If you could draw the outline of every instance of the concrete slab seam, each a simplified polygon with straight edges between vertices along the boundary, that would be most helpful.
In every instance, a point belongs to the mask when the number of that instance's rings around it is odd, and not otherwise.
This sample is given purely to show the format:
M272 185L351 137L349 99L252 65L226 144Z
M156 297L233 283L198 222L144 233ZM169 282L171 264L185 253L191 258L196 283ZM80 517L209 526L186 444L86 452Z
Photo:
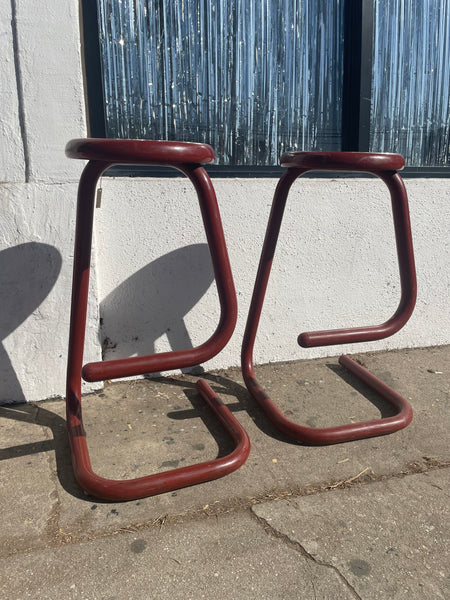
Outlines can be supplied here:
M183 513L169 514L162 514L156 518L148 521L142 521L117 528L107 528L94 532L73 532L63 531L59 526L61 503L57 489L57 475L53 468L52 473L52 480L55 484L57 497L51 508L46 527L47 540L29 540L28 548L21 547L9 548L7 552L0 554L2 560L16 554L27 554L40 548L54 548L63 546L87 543L95 539L107 538L126 533L130 533L168 526L174 526L180 523L189 521L193 522L213 518L217 518L221 515L250 510L251 516L260 519L252 510L253 506L279 500L286 500L325 493L345 488L365 486L373 483L406 477L435 470L450 468L450 462L444 462L426 457L427 461L423 464L413 464L409 470L387 476L385 475L377 476L369 475L362 480L355 480L349 483L342 482L337 486L328 483L308 490L287 491L267 493L260 496L243 499L232 499L227 503L223 502L203 508L195 509ZM307 552L299 543L295 548L307 556ZM324 565L332 568L345 580L334 565L324 563ZM277 537L285 535L273 530ZM309 555L310 559L321 565L315 558ZM298 544L287 537L290 544ZM51 470L51 458L49 458L49 465ZM350 590L352 585L348 584ZM270 524L266 525L271 528Z

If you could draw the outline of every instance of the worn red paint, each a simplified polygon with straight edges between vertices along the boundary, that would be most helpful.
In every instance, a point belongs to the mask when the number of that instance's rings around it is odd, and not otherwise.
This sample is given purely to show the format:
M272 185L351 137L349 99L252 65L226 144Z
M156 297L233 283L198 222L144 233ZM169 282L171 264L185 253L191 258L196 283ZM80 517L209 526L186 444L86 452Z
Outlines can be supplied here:
M408 402L388 386L347 356L340 357L340 363L379 394L398 410L396 415L382 419L326 428L313 428L297 424L287 419L256 380L253 364L253 349L270 273L289 190L296 179L310 170L369 172L381 178L390 191L391 197L402 293L398 309L390 319L381 325L322 331L306 332L299 335L298 341L301 346L308 347L378 340L396 333L407 321L411 315L416 301L417 288L407 194L402 180L396 171L405 167L402 155L349 152L288 152L281 157L281 165L288 168L280 180L275 192L251 303L242 348L242 370L247 388L273 423L285 434L299 441L314 444L329 444L364 438L394 432L407 426L412 420L412 408Z
M81 377L90 382L193 366L208 360L220 352L233 334L237 317L237 301L219 211L213 186L205 170L201 165L214 162L214 151L209 145L188 143L136 140L80 139L67 143L66 152L68 157L89 160L81 176L78 192L78 204L75 243L66 402L67 423L73 467L77 481L87 493L108 500L128 500L156 494L218 478L230 473L243 464L248 457L250 444L247 434L237 420L203 379L197 383L198 391L214 412L235 443L235 448L229 455L194 465L129 480L110 480L99 476L92 471L82 418L81 393ZM197 347L190 349L83 365L83 351L85 334L96 183L103 171L113 164L137 164L170 166L183 172L191 181L196 189L213 265L221 310L218 327L209 340Z

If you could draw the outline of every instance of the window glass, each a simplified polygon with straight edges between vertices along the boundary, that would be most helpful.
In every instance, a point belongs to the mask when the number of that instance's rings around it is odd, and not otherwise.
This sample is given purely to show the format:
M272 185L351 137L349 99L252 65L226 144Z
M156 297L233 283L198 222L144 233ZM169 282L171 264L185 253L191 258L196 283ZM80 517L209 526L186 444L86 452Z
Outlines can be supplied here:
M107 137L165 139L205 142L214 146L219 164L265 166L276 165L282 152L288 150L340 150L341 144L343 55L343 0L134 0L98 0L98 9Z
M374 30L373 53L371 128L370 150L398 152L404 155L408 166L450 166L449 147L450 125L450 3L446 0L374 0Z

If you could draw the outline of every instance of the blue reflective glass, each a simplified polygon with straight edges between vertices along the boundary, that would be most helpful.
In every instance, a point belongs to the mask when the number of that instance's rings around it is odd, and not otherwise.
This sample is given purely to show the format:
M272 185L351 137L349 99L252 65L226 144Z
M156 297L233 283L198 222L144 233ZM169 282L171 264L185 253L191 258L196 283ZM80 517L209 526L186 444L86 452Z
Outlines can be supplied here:
M370 150L398 152L404 155L408 166L450 166L449 145L450 123L450 2L446 0L374 0L374 27L371 132Z
M343 0L176 0L98 0L99 23L107 133L110 137L159 139L206 142L214 147L220 165L276 165L281 153L287 150L339 150L341 146L343 55Z

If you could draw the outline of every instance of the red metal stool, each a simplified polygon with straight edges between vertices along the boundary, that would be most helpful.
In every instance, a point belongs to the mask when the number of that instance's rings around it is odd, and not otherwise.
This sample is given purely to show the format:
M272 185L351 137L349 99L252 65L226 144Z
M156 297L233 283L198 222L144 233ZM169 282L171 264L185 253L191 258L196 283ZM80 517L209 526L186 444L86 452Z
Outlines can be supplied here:
M83 490L97 497L109 500L128 500L156 494L218 478L230 473L243 464L248 456L250 448L248 436L237 420L204 380L198 380L197 388L235 443L235 448L229 455L194 465L129 480L111 480L100 477L92 471L82 418L81 395L81 377L90 382L149 373L198 365L219 353L233 333L237 316L237 301L219 211L213 186L205 170L201 165L213 162L215 157L213 148L203 144L159 141L96 139L81 139L70 141L66 147L66 155L71 158L89 160L81 176L78 192L78 200L67 377L66 413L72 460L75 476ZM96 184L101 174L113 164L137 164L169 166L183 172L191 181L196 189L211 256L221 310L221 315L217 329L207 341L195 348L83 365L83 358Z
M252 298L242 348L242 371L247 388L276 427L289 436L299 441L319 445L336 443L391 433L407 426L412 418L412 408L405 399L345 354L339 358L339 363L375 391L397 409L397 415L376 420L324 428L313 428L297 424L287 419L262 388L256 379L253 364L253 349L266 290L289 190L296 179L308 171L347 171L372 173L382 179L390 191L392 206L401 284L401 298L397 311L388 321L379 325L302 333L298 338L299 346L310 347L378 340L392 335L403 327L411 315L415 304L417 290L413 250L407 197L403 182L397 171L405 167L402 155L348 152L290 152L281 156L281 165L288 168L279 182L275 192Z

